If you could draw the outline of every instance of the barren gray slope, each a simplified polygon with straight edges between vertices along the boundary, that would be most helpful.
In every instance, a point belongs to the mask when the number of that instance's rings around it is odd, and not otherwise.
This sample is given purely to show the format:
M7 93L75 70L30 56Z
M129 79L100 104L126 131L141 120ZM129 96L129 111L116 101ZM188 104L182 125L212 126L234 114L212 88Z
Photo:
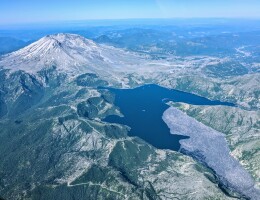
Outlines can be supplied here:
M190 155L196 159L204 163L208 166L213 169L221 182L225 185L244 196L245 196L251 199L260 199L260 191L254 187L255 183L249 173L241 166L237 160L230 155L230 151L227 143L225 138L223 134L212 129L195 120L176 108L170 108L163 113L163 119L166 123L170 129L172 134L179 134L188 136L191 138L180 141L181 145L181 151L186 153Z

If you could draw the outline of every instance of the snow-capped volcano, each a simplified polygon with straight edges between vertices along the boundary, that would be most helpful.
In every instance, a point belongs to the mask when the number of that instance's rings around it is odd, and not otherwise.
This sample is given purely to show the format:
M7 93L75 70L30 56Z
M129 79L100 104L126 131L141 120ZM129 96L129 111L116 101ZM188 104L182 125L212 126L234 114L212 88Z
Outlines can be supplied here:
M58 34L56 35L49 35L42 38L36 42L28 46L23 49L18 51L13 54L14 56L21 55L19 56L24 56L24 59L29 59L40 56L43 56L48 57L46 56L53 57L58 56L58 58L62 56L67 59L72 59L73 53L97 53L94 51L97 51L98 47L94 42L83 37L78 35L70 34Z
M63 33L59 34L46 36L24 48L6 55L0 60L0 67L13 70L23 70L29 72L36 72L46 67L56 66L58 70L74 71L77 70L84 71L88 70L93 71L93 69L98 70L102 70L107 69L107 67L117 68L121 66L132 65L143 59L142 57L133 53L126 52L126 51L109 46L96 44L96 43L79 35L73 34L66 34Z

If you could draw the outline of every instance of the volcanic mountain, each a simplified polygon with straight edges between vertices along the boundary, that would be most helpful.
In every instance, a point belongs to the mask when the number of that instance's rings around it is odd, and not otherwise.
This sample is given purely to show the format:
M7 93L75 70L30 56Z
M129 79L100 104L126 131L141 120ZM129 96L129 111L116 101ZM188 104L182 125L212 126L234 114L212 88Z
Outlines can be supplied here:
M97 44L91 40L85 38L79 35L73 34L66 34L62 33L60 34L50 35L46 36L24 48L6 55L0 59L0 67L13 70L21 70L32 73L39 71L43 68L55 66L59 71L73 72L77 71L78 72L105 70L109 67L113 67L115 70L118 66L119 70L124 64L124 68L128 65L135 65L145 59L137 54L132 53L106 45Z

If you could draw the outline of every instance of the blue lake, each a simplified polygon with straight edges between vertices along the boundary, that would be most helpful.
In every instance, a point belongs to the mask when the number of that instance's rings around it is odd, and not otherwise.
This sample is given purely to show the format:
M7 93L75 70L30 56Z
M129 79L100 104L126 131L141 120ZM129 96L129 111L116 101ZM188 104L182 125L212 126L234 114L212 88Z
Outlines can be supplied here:
M142 139L157 148L162 149L168 149L178 151L180 147L179 140L189 138L185 136L175 135L171 134L169 129L166 124L162 119L163 112L169 107L166 103L171 100L175 102L182 102L195 105L218 105L235 106L231 103L222 102L218 101L212 101L206 98L201 97L190 93L183 92L176 90L164 88L157 85L151 84L132 89L122 89L106 88L111 92L115 94L115 105L119 107L121 112L125 116L123 117L112 115L104 119L106 122L123 124L128 126L132 129L129 132L129 136L136 136Z

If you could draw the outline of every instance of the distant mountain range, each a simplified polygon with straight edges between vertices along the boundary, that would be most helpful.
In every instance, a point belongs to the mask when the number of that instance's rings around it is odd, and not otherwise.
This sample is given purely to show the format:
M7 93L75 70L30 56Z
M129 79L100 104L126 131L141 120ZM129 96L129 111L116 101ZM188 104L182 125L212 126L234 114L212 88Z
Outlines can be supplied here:
M30 41L26 42L22 40L17 39L10 37L0 37L0 55L6 54L19 49L26 46L27 45L31 43Z

